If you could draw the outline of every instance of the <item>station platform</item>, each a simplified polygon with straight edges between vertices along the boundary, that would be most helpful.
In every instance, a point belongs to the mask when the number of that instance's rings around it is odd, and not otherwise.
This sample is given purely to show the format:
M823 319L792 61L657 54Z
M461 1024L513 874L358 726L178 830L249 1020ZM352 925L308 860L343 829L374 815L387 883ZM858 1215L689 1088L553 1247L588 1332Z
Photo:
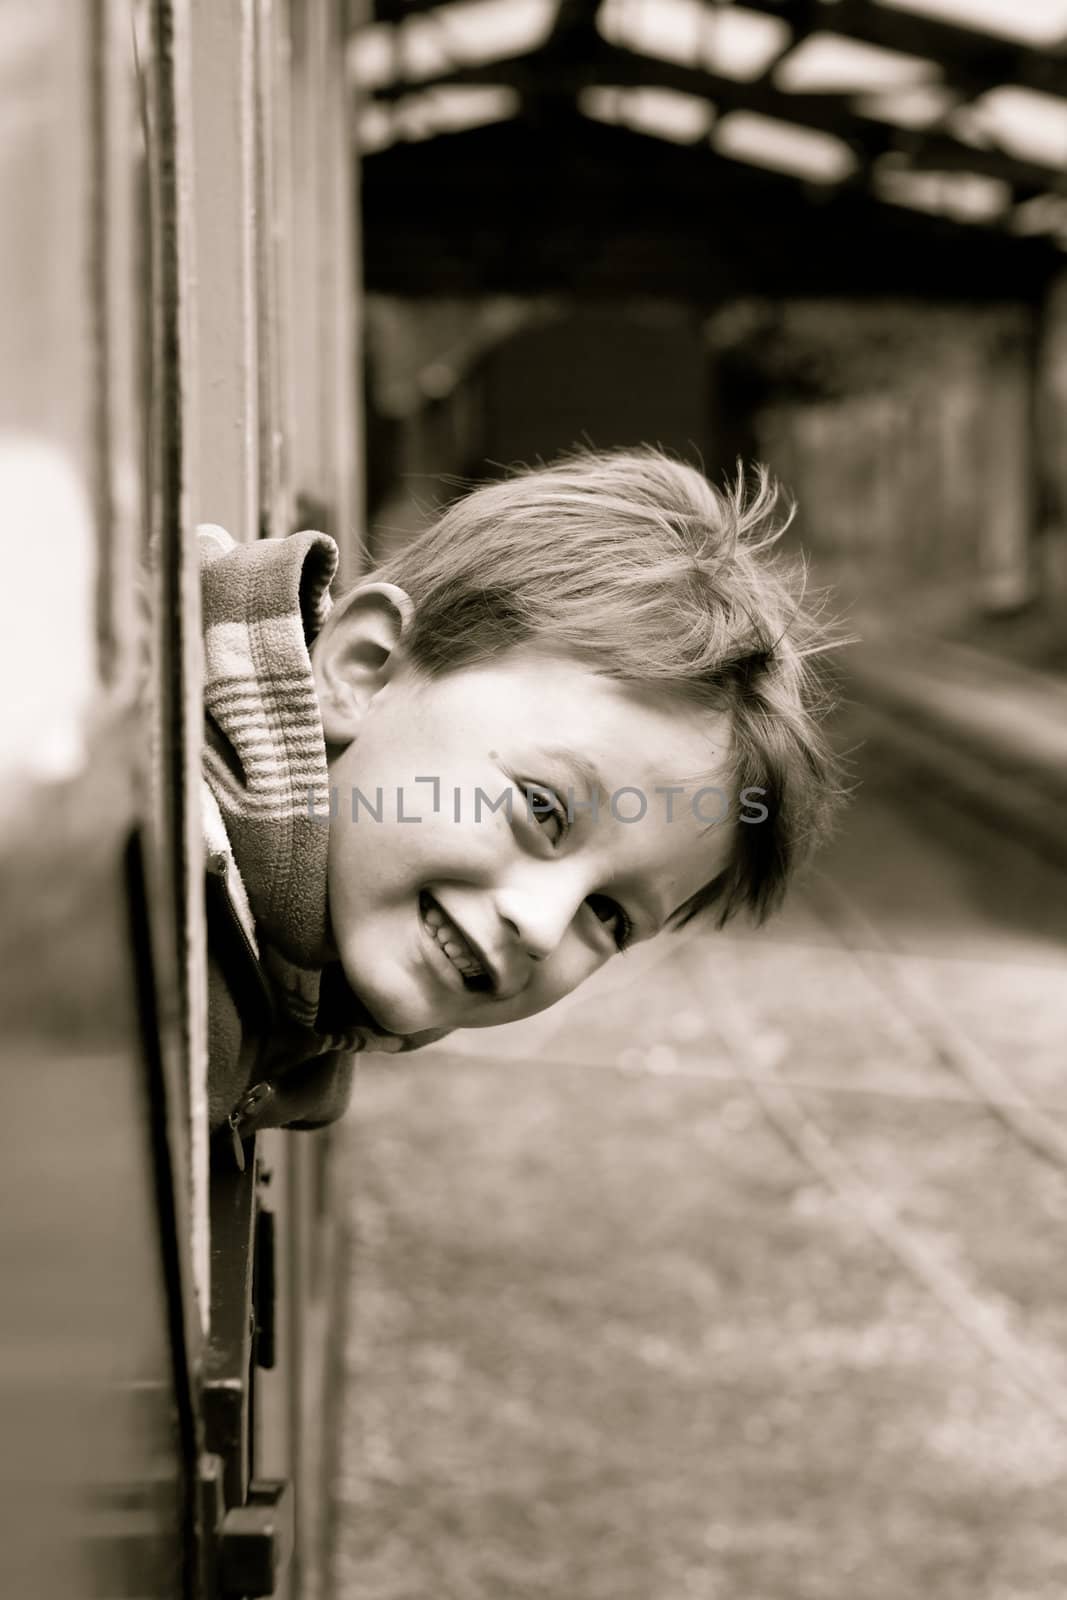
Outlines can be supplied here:
M843 689L839 734L846 746L854 734L867 747L882 751L915 780L936 787L1061 865L1067 865L1067 677L1029 667L968 645L908 632L893 632L850 646L842 653Z

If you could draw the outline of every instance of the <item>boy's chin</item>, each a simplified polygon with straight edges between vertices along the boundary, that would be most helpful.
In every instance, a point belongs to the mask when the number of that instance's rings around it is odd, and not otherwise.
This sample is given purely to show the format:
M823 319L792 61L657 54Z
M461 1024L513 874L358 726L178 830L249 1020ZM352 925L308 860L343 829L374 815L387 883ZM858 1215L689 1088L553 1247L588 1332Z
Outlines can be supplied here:
M367 1013L373 1025L381 1032L407 1036L433 1029L449 1030L456 1025L454 1019L430 1014L430 1008L392 992L387 986L370 978L357 967L342 963L348 984Z

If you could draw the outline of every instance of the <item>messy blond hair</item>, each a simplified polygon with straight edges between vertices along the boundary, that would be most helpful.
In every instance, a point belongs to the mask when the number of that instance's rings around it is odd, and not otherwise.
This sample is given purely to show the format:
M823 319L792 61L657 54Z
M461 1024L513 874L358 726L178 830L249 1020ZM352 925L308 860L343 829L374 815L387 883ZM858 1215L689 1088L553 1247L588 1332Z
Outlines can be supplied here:
M636 450L581 453L483 485L449 505L430 527L369 577L399 584L415 603L409 658L429 677L485 662L516 645L538 642L635 689L663 688L691 706L729 714L736 790L759 789L767 820L736 827L729 865L677 911L676 927L714 906L720 926L744 908L760 923L779 905L792 873L826 834L841 794L837 764L819 724L829 701L812 661L834 642L805 598L804 564L772 551L793 515L777 516L779 490L763 467L718 491L700 472L649 446Z

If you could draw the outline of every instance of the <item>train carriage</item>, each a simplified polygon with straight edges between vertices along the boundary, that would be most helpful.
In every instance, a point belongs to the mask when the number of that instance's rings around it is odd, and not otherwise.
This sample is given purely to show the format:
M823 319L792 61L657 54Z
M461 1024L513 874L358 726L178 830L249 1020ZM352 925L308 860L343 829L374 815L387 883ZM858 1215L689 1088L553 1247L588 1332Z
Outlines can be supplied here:
M3 475L6 504L4 783L4 1022L11 1093L2 1167L5 1277L0 1406L6 1473L0 1588L7 1595L309 1595L315 1592L326 1286L330 1282L329 1147L325 1134L252 1140L244 1173L230 1161L212 1175L206 1133L204 863L199 816L200 648L193 526L210 518L244 541L314 523L335 534L351 567L360 484L351 159L342 44L349 18L340 1L211 0L5 3L0 28L5 129L0 184L8 230L3 256Z

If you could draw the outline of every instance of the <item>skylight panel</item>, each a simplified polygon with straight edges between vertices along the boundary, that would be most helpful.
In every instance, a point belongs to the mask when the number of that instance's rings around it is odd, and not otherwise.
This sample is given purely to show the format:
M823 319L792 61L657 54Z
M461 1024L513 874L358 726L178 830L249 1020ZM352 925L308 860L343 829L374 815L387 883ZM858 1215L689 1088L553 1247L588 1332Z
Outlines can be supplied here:
M448 36L440 25L434 12L423 16L412 16L398 30L398 51L403 78L413 80L426 79L446 73L461 60L459 53L451 47Z
M877 0L878 4L947 22L979 32L985 32L1038 48L1056 44L1067 35L1067 0Z
M621 108L622 98L625 92L621 87L609 86L590 86L580 89L577 98L578 108L583 115L592 120L614 125L621 121Z
M788 44L793 34L783 19L758 13L737 5L708 4L705 0L604 0L597 15L597 27L606 40L637 53L693 67L702 67L735 80L750 81L760 76Z
M982 175L949 171L916 171L881 163L874 175L874 188L879 198L891 203L964 222L987 223L999 220L1007 212L1011 198L1010 186L1001 180Z
M672 90L652 87L627 88L598 86L580 91L578 103L583 114L600 121L623 124L642 132L677 143L692 144L707 136L715 111L710 102L700 97Z
M457 131L508 120L518 113L519 95L512 87L491 85L475 86L448 85L430 89L419 95L408 97L408 104L419 102L418 115L430 125L432 133Z
M537 49L545 42L557 12L556 0L452 0L421 16L411 18L405 25L409 29L416 25L436 28L446 40L449 53L465 64L490 62Z
M416 81L444 74L456 66L484 64L537 49L545 41L556 12L554 0L453 0L409 17L397 26L378 24L356 29L348 44L348 62L351 79L366 88L381 88L397 81Z
M1004 150L1020 158L1063 170L1067 168L1067 100L1014 86L1003 86L990 91L973 102L972 109L978 120L978 125Z
M396 74L397 33L393 28L380 24L357 29L348 40L346 60L350 80L367 89L381 88L392 82Z
M710 70L729 78L741 81L752 81L760 77L788 45L792 37L791 30L782 19L750 11L735 5L713 6L705 27L703 64Z
M830 32L818 32L805 38L776 68L773 79L779 88L791 92L875 92L909 87L924 81L940 79L940 70L934 63L924 58L873 45Z
M945 117L945 128L954 138L979 150L987 149L989 142L989 136L982 124L980 117L971 102L963 101Z
M448 133L508 120L518 112L519 98L515 90L506 86L477 86L441 85L409 94L386 106L375 101L362 106L357 124L357 145L364 154L371 154L397 142L413 142Z
M392 107L373 101L367 103L360 108L356 126L356 145L361 154L372 154L386 148L394 142L396 135L393 119Z
M640 53L686 65L697 65L701 57L701 35L706 22L705 7L699 0L604 0L597 14L597 29L607 41Z
M712 143L721 154L756 165L787 173L816 182L831 183L840 181L856 169L856 159L847 145L832 135L751 112L738 111L729 113L720 119L712 133Z
M854 101L854 108L860 114L904 128L925 129L940 121L956 104L958 96L951 88L931 84L918 86L884 94L866 95Z
M1060 239L1067 239L1067 196L1044 192L1018 204L1012 215L1010 225L1013 232L1025 236L1054 235Z

